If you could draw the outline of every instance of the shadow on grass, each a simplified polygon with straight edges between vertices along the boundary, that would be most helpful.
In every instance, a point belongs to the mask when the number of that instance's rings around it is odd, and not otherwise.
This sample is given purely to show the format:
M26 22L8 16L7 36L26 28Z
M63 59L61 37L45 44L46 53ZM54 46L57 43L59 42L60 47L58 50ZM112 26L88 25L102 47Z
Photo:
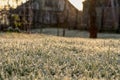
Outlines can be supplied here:
M64 37L73 38L89 38L89 32L85 31L75 30L70 30L66 29L65 32L65 36ZM34 33L43 34L47 35L58 36L57 31L57 29L55 28L46 28L42 30L42 31L41 33L40 29L36 29L32 30L33 35ZM112 33L98 33L98 39L120 39L120 34ZM63 30L64 29L59 29L59 36L62 37L63 37Z

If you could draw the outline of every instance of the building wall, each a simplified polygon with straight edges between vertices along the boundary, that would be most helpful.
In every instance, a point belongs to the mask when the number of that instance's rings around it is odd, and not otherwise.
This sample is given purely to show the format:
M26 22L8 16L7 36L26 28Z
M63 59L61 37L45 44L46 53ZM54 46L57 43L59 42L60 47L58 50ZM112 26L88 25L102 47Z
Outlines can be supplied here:
M115 30L119 29L119 18L120 14L119 16L120 11L120 7L115 7L114 11L115 9L115 19L112 11L112 7L108 6L105 6L103 9L103 7L99 5L99 7L98 5L96 9L97 17L97 21L96 25L98 26L98 30L101 31L117 31ZM83 17L83 21L81 22L85 25L83 26L86 27L87 30L89 27L89 11L88 13L89 6L88 2L84 2Z
M78 11L78 13L74 6L72 6L72 4L67 1L69 0L38 0L38 1L37 4L38 2L40 6L39 11L35 9L34 9L35 11L34 16L35 14L34 19L35 17L38 18L38 15L37 17L35 16L39 14L39 19L37 19L38 21L37 20L38 25L42 24L42 25L46 24L47 26L47 24L51 25L59 23L64 24L66 21L67 27L74 28L80 27L80 23L78 26L77 24L82 21L80 21L81 15L80 17L81 13L81 12ZM59 22L58 20L59 17ZM36 7L35 5L34 7ZM37 0L35 1L36 2Z

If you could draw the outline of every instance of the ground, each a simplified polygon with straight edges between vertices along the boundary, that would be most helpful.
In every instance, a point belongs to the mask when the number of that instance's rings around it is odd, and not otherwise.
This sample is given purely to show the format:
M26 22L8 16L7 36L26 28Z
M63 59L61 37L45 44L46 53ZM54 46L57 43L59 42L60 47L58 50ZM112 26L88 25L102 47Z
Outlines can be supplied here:
M74 37L85 38L89 38L89 33L86 31L74 30L70 30L66 29L66 33L65 37ZM41 29L35 29L31 31L35 33L35 32L39 33L38 32L40 33L41 32L41 33L49 35L53 35L56 36L57 34L57 29L55 28L44 28L42 31L42 32L39 30ZM98 38L106 39L110 38L109 39L113 38L111 39L120 39L120 34L110 33L99 33L98 36ZM62 36L63 29L61 28L60 27L59 32L60 36Z
M111 34L105 34L106 36L110 36L113 35L117 37L113 38L109 38L111 37L105 39L104 37L98 39L94 39L75 37L59 37L51 35L41 34L36 33L32 34L16 33L0 33L0 80L120 80L120 39L119 35Z

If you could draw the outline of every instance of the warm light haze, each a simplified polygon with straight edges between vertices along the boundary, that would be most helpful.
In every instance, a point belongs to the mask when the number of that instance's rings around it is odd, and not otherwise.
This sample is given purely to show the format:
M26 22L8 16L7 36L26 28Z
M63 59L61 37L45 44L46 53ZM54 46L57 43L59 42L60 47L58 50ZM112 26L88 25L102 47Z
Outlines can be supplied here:
M83 10L83 4L81 3L85 0L69 0L72 5L79 10Z
M11 7L16 8L18 4L19 5L22 3L24 3L28 0L18 0L18 2L17 2L14 0L0 0L0 8L4 8L4 6L8 5L8 2Z

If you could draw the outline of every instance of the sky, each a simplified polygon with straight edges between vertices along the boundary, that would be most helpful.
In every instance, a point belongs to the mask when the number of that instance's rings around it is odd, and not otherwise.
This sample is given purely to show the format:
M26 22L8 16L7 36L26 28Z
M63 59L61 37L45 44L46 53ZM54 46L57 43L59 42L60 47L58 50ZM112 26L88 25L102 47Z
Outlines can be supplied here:
M82 10L83 8L83 4L81 3L85 0L69 0L72 5L73 3L73 6L79 10Z

